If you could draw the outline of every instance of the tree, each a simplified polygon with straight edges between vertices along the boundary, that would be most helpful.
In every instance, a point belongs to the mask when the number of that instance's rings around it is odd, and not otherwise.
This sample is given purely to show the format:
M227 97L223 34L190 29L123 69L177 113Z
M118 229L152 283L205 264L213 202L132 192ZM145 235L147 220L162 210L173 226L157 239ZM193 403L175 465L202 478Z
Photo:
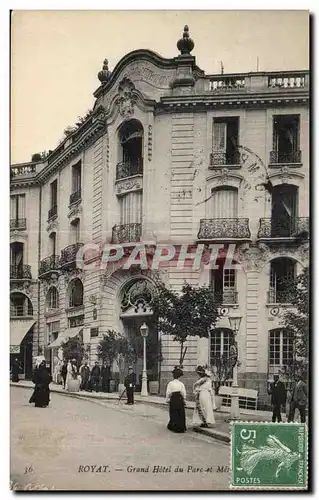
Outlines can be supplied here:
M219 316L217 305L214 295L214 291L211 285L207 286L206 285L195 287L189 284L184 284L180 293L167 288L165 284L158 280L157 285L157 292L154 296L152 306L154 313L158 323L158 327L163 334L174 336L174 341L180 342L180 357L179 362L182 367L187 350L184 345L188 337L196 336L208 338L214 328Z
M120 383L124 383L124 377L127 370L128 364L134 360L134 354L132 353L132 349L127 338L120 333L113 330L108 330L106 335L104 335L97 347L98 357L104 361L110 362L111 367L115 361L118 365L120 377Z
M303 376L307 376L308 372L309 354L309 268L307 267L294 279L286 282L285 285L288 292L288 300L290 304L294 306L294 310L286 310L283 316L282 321L283 326L289 330L293 336L295 359L293 365L286 368L290 373L293 369L293 373L300 372Z
M61 344L61 345L63 352L63 357L65 360L69 360L76 359L76 363L78 368L81 366L85 351L84 345L82 339L77 336L72 338L71 338Z

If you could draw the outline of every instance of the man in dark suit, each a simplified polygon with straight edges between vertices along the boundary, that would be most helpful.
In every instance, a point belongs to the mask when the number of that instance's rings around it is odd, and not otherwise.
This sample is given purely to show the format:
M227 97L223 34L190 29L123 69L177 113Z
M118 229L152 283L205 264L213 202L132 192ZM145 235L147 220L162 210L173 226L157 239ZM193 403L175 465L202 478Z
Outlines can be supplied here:
M101 371L102 384L102 388L103 392L110 392L110 366L107 365L106 361L104 361Z
M286 392L285 385L279 379L279 375L274 375L274 382L270 384L270 387L268 392L271 396L271 402L273 409L272 422L276 422L276 420L281 423L281 405L284 405L286 401Z
M132 367L128 367L128 374L125 379L124 384L126 389L127 397L127 403L125 404L132 405L134 404L134 399L135 379L135 375Z
M98 363L98 361L96 361L94 366L91 371L91 384L92 392L94 389L97 393L98 392L100 379L100 367Z
M294 422L295 410L297 409L299 410L301 423L305 423L306 419L306 410L308 394L307 385L303 380L302 376L298 376L297 381L293 384L291 394L291 398L289 415L288 422Z

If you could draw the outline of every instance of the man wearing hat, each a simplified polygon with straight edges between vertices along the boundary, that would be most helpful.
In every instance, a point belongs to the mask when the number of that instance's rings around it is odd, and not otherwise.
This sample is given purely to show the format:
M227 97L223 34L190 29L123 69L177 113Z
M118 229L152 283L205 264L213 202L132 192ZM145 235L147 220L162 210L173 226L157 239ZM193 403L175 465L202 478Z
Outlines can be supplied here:
M135 376L132 365L128 369L128 374L125 379L124 384L126 389L127 397L127 405L132 405L134 404L134 400L135 380Z

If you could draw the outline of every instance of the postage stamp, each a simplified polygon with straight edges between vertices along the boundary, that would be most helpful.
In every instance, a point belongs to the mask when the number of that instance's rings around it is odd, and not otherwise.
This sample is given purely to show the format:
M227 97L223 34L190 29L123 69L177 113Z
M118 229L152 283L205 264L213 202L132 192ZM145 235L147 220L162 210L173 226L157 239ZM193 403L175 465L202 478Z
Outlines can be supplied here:
M306 424L295 423L241 422L233 422L231 429L231 479L230 488L245 490L272 489L276 490L287 489L297 489L305 490L307 486L307 461L308 449L307 440L308 436Z

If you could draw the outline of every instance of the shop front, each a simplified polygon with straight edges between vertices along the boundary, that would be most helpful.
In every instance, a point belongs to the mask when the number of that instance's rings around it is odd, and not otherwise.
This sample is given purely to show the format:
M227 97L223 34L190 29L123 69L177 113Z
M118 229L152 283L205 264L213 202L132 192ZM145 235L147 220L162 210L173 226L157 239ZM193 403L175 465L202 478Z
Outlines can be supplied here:
M10 371L15 360L19 363L19 379L26 379L30 380L32 377L32 359L33 337L33 327L36 321L32 320L19 319L10 321Z

